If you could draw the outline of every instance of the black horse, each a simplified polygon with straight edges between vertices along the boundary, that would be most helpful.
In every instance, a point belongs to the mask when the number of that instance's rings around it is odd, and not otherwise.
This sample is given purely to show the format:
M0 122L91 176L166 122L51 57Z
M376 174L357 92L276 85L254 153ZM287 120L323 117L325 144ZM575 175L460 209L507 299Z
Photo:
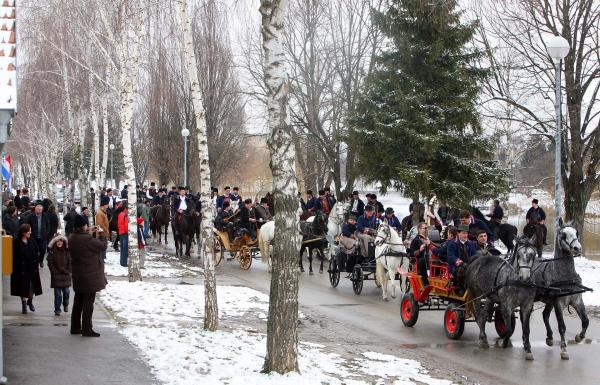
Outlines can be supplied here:
M498 239L500 239L507 249L507 254L510 255L513 251L515 239L518 233L517 227L507 223L502 223L497 225L495 235ZM471 212L475 218L481 220L492 230L492 225L491 221L487 220L483 213L479 209L475 207L471 207Z
M324 249L327 247L328 243L325 237L327 233L327 216L320 210L316 212L313 222L301 221L299 225L303 236L300 250L299 261L300 272L304 272L302 260L305 249L308 249L309 267L309 274L313 276L312 261L312 253L316 248L317 255L321 262L320 265L319 273L323 274L323 267L325 256Z
M167 199L164 199L162 205L156 205L151 208L150 213L150 225L153 237L156 238L156 234L158 231L158 243L161 244L162 232L164 228L164 236L165 244L168 244L168 228L170 221L170 205Z
M589 322L585 313L585 308L581 300L576 301L577 294L582 292L581 280L575 269L574 258L581 255L582 247L578 237L578 233L571 223L564 224L560 218L558 233L555 243L555 256L550 259L537 259L532 270L532 281L539 286L536 300L546 303L543 313L544 322L547 329L547 337L546 342L548 346L553 346L552 331L549 324L549 316L552 309L554 309L561 338L561 359L570 359L566 349L566 342L565 337L566 327L563 316L564 309L574 301L576 310L582 320L583 331L578 335L580 341L584 336ZM559 297L556 291L548 288L560 289ZM563 296L565 292L572 295Z
M183 243L186 247L185 252L185 257L190 257L190 252L191 244L194 238L196 229L200 221L200 214L191 208L188 214L184 213L176 212L171 222L172 230L174 238L176 254L178 256L183 256Z
M473 299L473 304L475 319L480 329L479 340L480 347L485 348L489 347L485 330L486 322L490 319L495 305L497 310L495 316L502 318L498 322L504 326L504 332L500 337L500 347L507 347L509 340L513 333L513 313L516 308L520 308L520 316L522 325L524 349L528 360L533 359L529 337L530 328L529 324L537 289L527 283L536 255L535 250L530 242L526 240L519 240L511 257L508 261L498 256L494 256L488 253L481 254L467 267L465 280Z

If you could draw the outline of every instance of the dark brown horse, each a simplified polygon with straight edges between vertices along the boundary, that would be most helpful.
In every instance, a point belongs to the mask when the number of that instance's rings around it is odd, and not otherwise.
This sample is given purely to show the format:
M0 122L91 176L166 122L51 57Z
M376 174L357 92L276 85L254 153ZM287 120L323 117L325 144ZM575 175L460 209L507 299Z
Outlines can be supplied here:
M191 244L195 236L196 230L199 226L201 215L191 208L187 214L178 212L176 212L172 220L171 224L174 238L176 254L178 256L183 256L183 244L186 244L185 256L190 258L190 252Z
M161 205L156 205L151 208L150 215L150 225L153 237L156 238L156 234L158 231L158 243L161 244L162 232L164 228L164 235L165 244L168 244L168 228L170 221L170 203L166 198Z

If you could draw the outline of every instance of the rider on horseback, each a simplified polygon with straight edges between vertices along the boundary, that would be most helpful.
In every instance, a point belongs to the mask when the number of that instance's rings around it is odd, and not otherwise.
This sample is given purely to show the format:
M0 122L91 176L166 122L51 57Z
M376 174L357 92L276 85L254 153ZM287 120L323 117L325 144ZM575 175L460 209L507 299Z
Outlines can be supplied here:
M189 215L190 209L194 208L190 200L186 195L187 191L186 187L180 185L179 190L179 195L173 198L173 204L171 208L172 212L171 213L173 217L177 213L187 215Z
M162 205L165 198L165 192L163 189L159 189L157 194L153 196L153 204L156 205Z
M547 229L545 225L546 214L542 208L538 206L538 200L533 198L532 202L532 206L527 212L526 217L527 223L524 229L524 233L530 238L535 232L535 226L537 225L541 226L543 234L543 244L547 245L546 239L547 237Z
M319 193L319 197L315 203L314 210L315 211L321 211L328 216L331 210L332 205L331 207L330 201L327 196L325 190L320 190Z
M490 219L491 229L495 237L497 237L499 224L500 225L502 223L502 219L504 216L503 210L501 206L500 205L500 201L496 199L493 204L492 211L489 213L485 215L491 218Z

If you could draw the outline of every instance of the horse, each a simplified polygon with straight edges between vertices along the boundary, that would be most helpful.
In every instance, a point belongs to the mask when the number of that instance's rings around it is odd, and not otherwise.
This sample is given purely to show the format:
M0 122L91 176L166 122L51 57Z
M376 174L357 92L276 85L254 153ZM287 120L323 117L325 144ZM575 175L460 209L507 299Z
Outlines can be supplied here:
M341 202L337 201L333 206L330 213L327 223L327 238L329 243L327 252L326 253L328 256L328 260L330 260L335 256L336 252L336 247L332 247L332 245L342 232L342 227L345 220L347 214L350 208L350 204L346 202Z
M507 255L511 255L514 247L514 241L518 233L518 230L516 226L506 223L501 223L497 225L496 230L494 235L499 239L500 239L507 249ZM492 224L483 214L477 207L471 207L471 211L474 217L482 221L492 230Z
M538 254L538 258L542 258L542 254L544 245L543 238L544 230L542 226L538 224L525 225L525 227L523 231L525 236L536 239L535 244Z
M328 243L325 237L327 229L327 216L320 210L316 212L313 222L300 222L300 230L303 235L299 258L299 263L300 271L304 272L302 260L305 249L308 249L309 269L309 274L313 276L312 261L312 255L313 249L317 249L317 254L321 262L319 272L321 275L323 272L323 267L325 256L324 250Z
M275 234L275 220L264 223L261 227L258 236L258 244L261 255L261 261L267 264L268 267L267 270L269 273L272 271L271 258L271 254L272 248L271 244L274 238ZM296 220L298 224L303 211L300 205L296 213Z
M384 301L388 301L387 292L388 275L392 283L392 298L396 298L396 288L395 275L398 269L409 271L410 261L401 237L394 228L390 227L386 220L379 226L375 240L376 274L381 285L382 291L382 297ZM402 277L400 275L400 287L401 293L403 292Z
M550 259L536 259L532 272L532 281L539 286L537 299L546 304L543 314L544 321L547 331L546 345L553 346L552 332L549 323L549 316L552 309L554 309L561 339L561 359L568 360L569 356L566 348L565 334L566 328L563 316L563 311L574 299L575 294L559 297L553 294L553 290L548 290L547 287L562 288L574 288L576 292L581 289L581 279L575 270L574 257L581 256L582 246L578 238L578 233L571 222L564 224L560 217L555 244L555 256ZM576 310L582 319L583 331L578 335L580 340L584 337L589 322L585 314L585 310L582 300L574 303Z
M185 256L190 258L190 250L192 241L195 235L195 231L200 221L200 214L193 209L190 209L188 214L176 212L172 220L171 224L174 238L176 254L178 256L183 256L183 244L185 243L186 247Z
M530 331L530 319L536 295L536 288L528 281L536 256L536 252L530 241L520 239L509 261L487 252L483 253L479 252L477 258L466 267L465 281L473 299L474 316L480 330L479 337L479 346L484 349L489 347L485 330L486 323L492 313L494 304L498 304L499 312L502 317L504 329L499 341L501 347L507 347L513 333L512 316L515 309L519 308L523 334L523 343L527 361L533 359L529 337Z
M168 227L170 223L170 205L167 199L164 199L161 205L157 205L153 206L150 212L151 229L153 237L156 238L156 234L158 231L158 243L161 244L162 232L164 227L165 240L165 244L168 244Z

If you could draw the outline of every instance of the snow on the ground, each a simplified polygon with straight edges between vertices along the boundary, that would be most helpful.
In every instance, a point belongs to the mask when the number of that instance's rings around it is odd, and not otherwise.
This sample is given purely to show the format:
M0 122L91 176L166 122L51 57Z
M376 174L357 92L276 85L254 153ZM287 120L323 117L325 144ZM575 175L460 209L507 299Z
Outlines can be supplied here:
M207 332L202 329L202 317L204 313L204 290L202 285L182 285L147 282L132 283L121 281L111 281L100 297L102 302L121 322L120 330L148 362L158 380L166 385L209 384L251 385L342 384L353 385L379 383L407 384L420 383L436 385L446 385L452 382L430 377L419 362L373 352L365 352L361 357L345 358L336 353L327 352L326 346L310 343L299 343L299 362L301 374L277 375L260 373L266 352L266 336L260 333L237 329L230 331ZM268 296L248 287L218 286L217 291L220 318L234 318L251 327L251 316L263 321L268 310Z
M203 270L196 267L186 267L176 268L171 264L160 259L165 257L158 254L150 252L149 254L147 251L144 267L141 271L143 277L159 277L163 278L178 277L195 277ZM107 251L107 254L105 264L105 273L109 276L120 277L124 277L128 276L128 268L120 265L120 256L119 252L111 251Z
M585 292L583 295L583 299L586 306L600 306L600 262L591 260L584 257L575 258L575 267L582 280L582 284L594 290L593 292Z

